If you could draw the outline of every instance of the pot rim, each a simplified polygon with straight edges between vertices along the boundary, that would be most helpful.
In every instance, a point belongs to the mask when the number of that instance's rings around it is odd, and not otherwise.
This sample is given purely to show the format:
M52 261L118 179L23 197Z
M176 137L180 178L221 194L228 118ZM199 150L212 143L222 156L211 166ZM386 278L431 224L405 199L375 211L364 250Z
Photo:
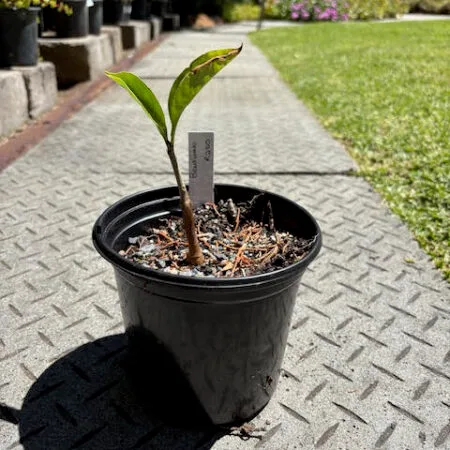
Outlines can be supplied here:
M12 8L4 7L0 8L0 13L5 12L16 11L38 12L43 9L39 6L33 5L32 6L20 8L16 7L10 7Z
M146 267L140 264L131 261L121 255L101 239L102 229L109 225L102 223L108 214L121 203L131 199L136 196L155 191L174 190L178 193L177 186L172 185L140 191L123 197L105 209L97 219L92 229L92 239L95 247L102 257L112 264L115 268L130 274L153 281L159 281L180 286L204 288L231 288L237 286L253 286L276 282L291 277L297 277L298 272L303 272L306 268L316 257L322 247L322 235L320 227L314 217L303 207L284 196L259 188L237 184L223 183L215 183L215 186L251 189L277 197L299 209L311 222L317 231L313 246L307 255L299 261L286 267L267 273L243 277L229 278L207 277L192 277L164 272ZM161 197L161 200L168 199L168 197Z

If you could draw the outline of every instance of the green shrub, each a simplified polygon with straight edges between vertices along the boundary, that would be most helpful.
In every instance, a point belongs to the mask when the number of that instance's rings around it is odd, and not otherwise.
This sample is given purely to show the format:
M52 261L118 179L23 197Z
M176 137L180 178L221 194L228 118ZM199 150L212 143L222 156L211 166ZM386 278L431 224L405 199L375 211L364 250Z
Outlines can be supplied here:
M265 8L264 17L270 19L287 19L289 16L289 7L291 2L286 0L266 0L265 4Z
M407 13L409 8L408 0L348 0L349 8L349 14L350 18L356 20L380 19L390 17L394 17L399 14Z
M431 5L439 5L441 9L443 4L450 4L450 0L347 0L344 8L341 13L354 20L362 20L379 19L393 17L408 12L409 8L420 3L431 9ZM223 9L223 17L226 22L234 22L244 20L258 20L260 13L260 8L256 1L248 0L229 0L225 2ZM265 14L264 18L279 19L291 18L293 10L292 7L298 4L307 4L313 9L314 5L320 7L327 3L322 0L266 0Z
M409 0L410 8L410 12L422 13L441 14L450 14L450 0Z
M257 20L260 16L260 7L256 0L229 0L224 3L222 18L227 22L234 22L244 20ZM265 4L264 19L284 19L288 18L289 6L291 2L290 0L266 0Z
M260 7L252 2L246 2L240 3L228 2L224 5L223 12L223 19L227 22L235 22L245 20L255 20L259 19L260 13Z

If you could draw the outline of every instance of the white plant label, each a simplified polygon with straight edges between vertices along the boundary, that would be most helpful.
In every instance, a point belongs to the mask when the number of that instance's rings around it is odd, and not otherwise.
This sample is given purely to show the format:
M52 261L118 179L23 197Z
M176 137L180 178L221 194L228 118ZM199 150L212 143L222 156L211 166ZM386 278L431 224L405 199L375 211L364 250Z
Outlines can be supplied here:
M189 193L194 206L197 207L207 202L214 202L214 132L189 132L188 138L189 146Z

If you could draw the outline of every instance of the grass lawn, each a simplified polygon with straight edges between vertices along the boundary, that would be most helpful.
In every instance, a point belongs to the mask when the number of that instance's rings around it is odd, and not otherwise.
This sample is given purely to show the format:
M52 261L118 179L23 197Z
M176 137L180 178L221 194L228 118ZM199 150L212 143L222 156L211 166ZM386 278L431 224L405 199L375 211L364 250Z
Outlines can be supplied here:
M450 280L450 21L436 22L310 24L303 26L265 30L251 35L252 41L261 48L298 96L314 112L329 131L343 142L360 166L360 173L382 194L389 205L408 225L421 245L431 256L446 278Z

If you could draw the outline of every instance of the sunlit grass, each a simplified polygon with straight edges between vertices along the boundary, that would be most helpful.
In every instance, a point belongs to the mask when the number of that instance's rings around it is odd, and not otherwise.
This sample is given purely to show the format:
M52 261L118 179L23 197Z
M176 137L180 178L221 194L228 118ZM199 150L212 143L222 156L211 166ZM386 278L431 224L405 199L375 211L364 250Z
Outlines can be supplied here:
M450 280L450 29L450 21L432 22L310 24L303 26L266 30L251 35L251 39L262 49L295 92L313 111L332 134L343 141L360 167L360 173L382 194L389 205L408 225L421 245L432 257L445 276Z

